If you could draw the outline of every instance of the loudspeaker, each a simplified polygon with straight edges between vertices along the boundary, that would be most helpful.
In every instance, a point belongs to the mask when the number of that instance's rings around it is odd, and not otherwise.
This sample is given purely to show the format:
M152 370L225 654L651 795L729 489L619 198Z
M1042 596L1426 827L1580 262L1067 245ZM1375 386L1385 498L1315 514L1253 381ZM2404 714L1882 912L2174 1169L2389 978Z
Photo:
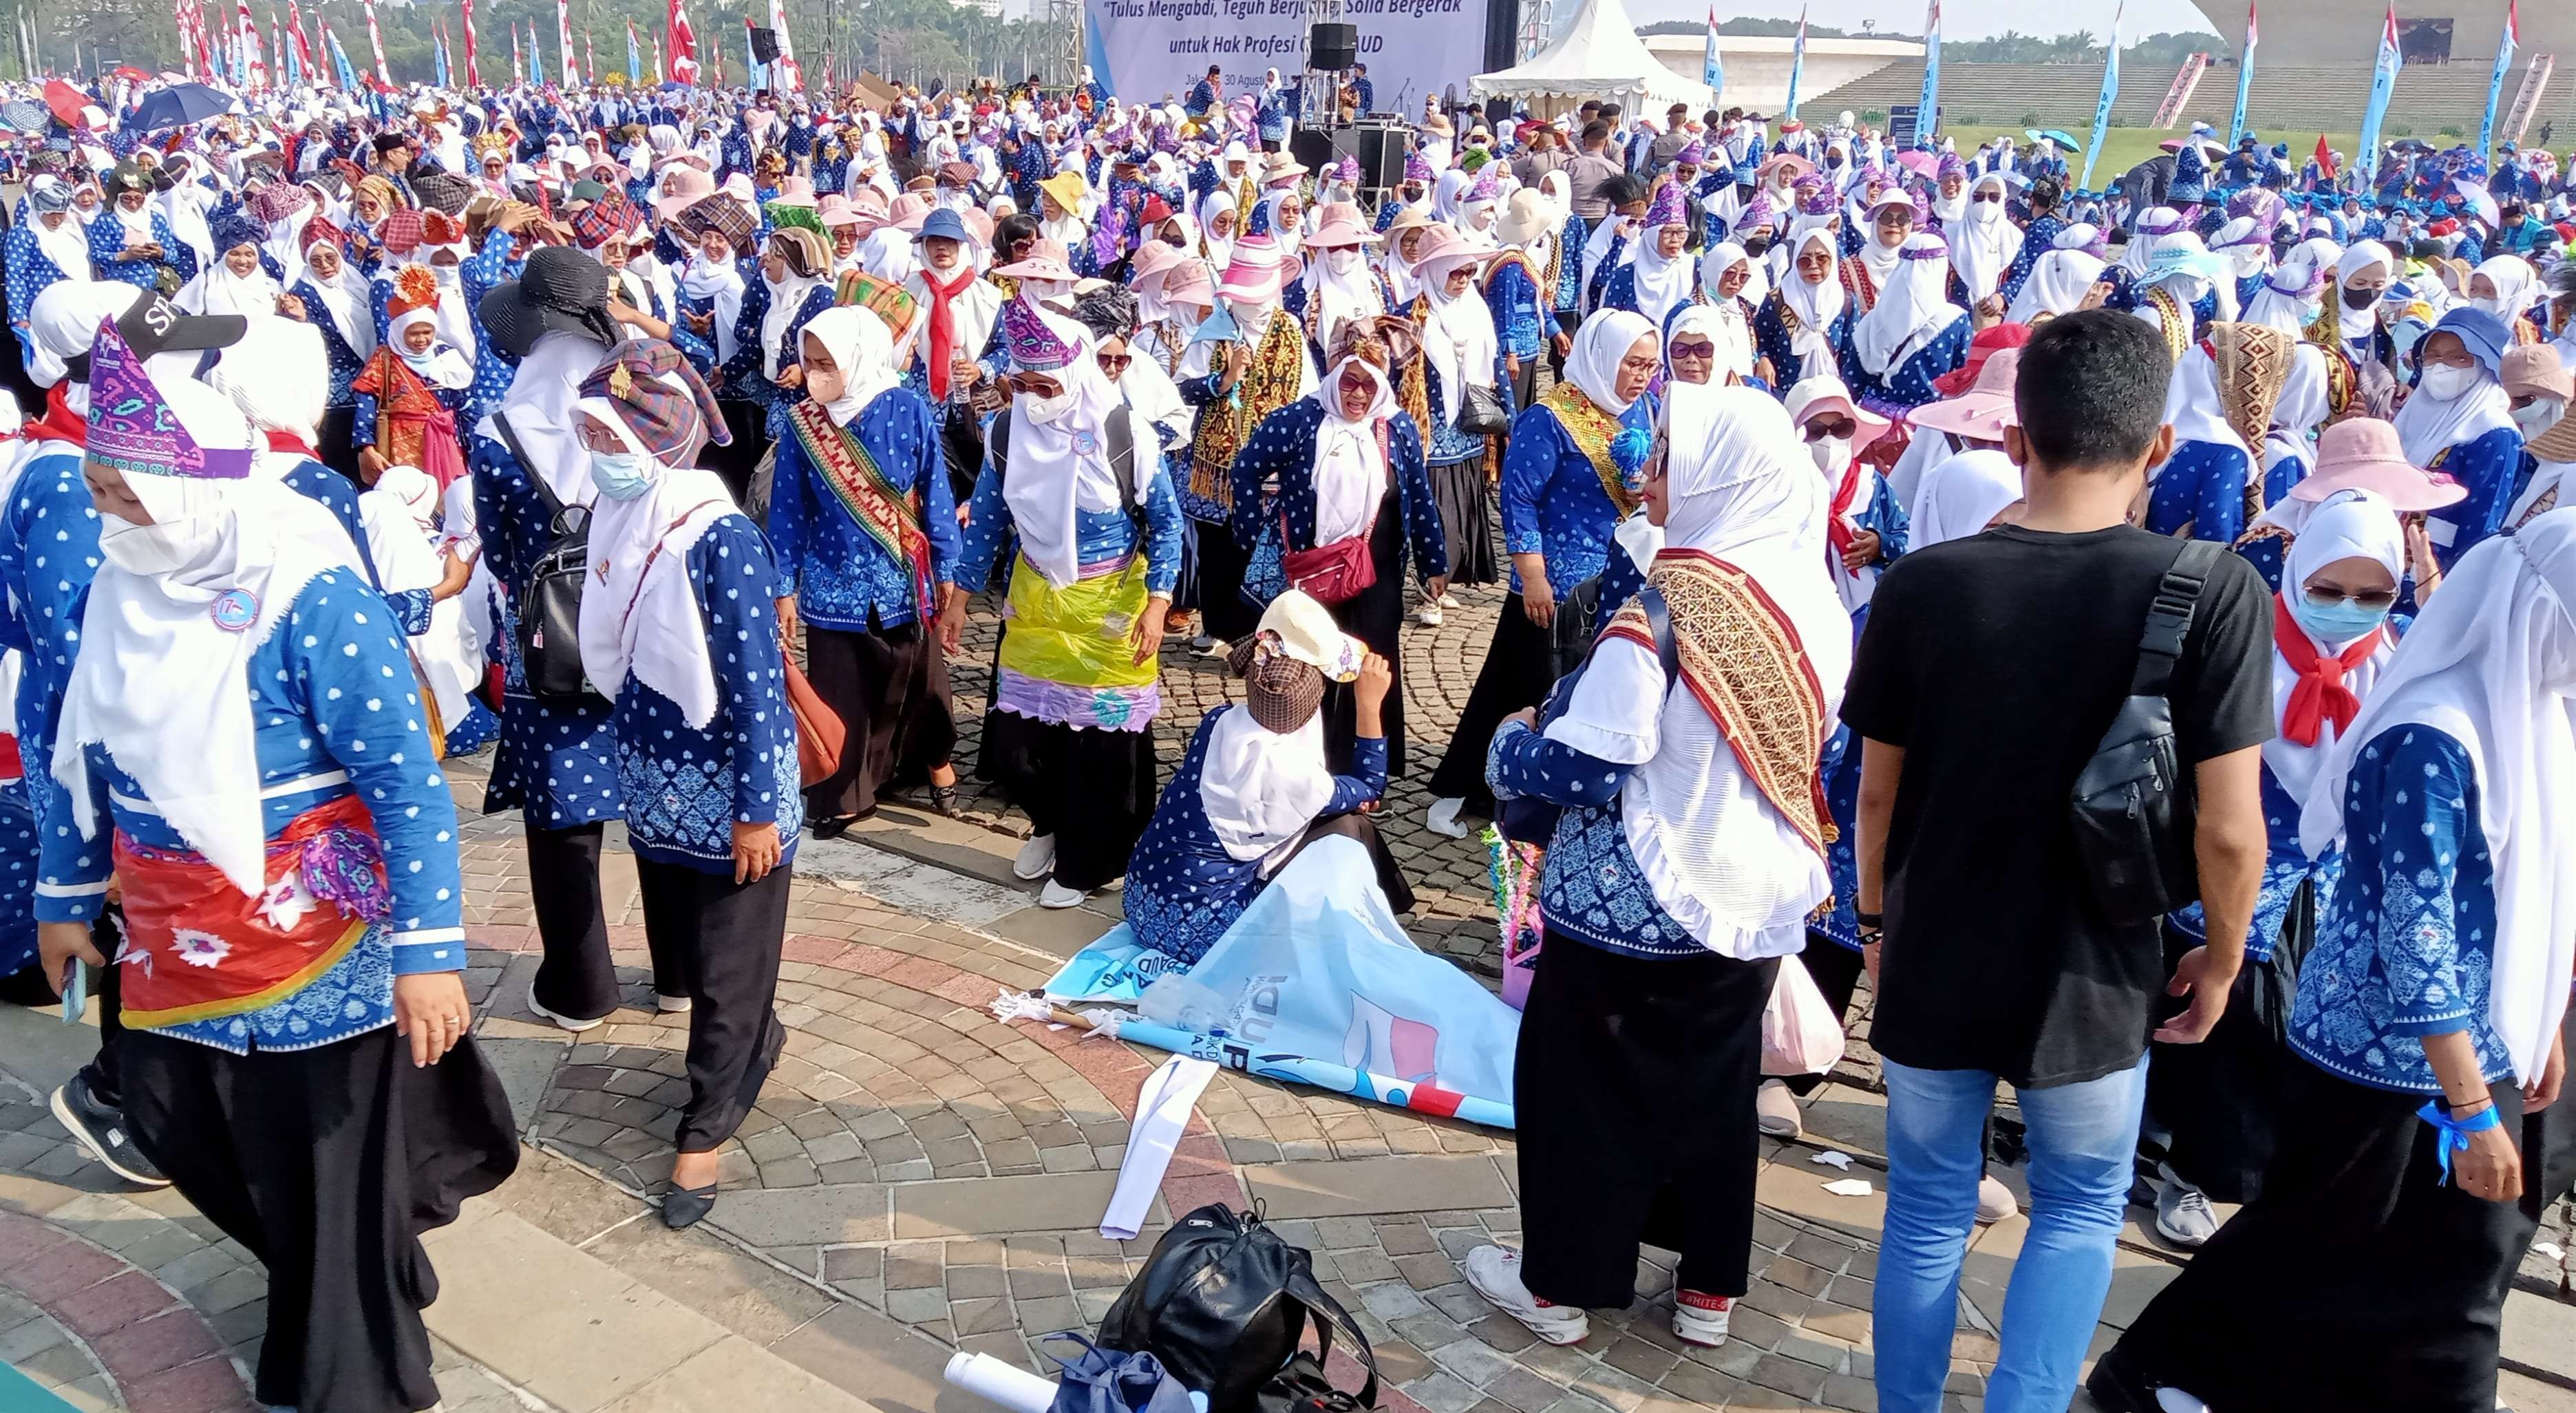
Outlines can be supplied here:
M778 58L779 52L775 29L766 27L750 26L748 30L751 52L755 61L762 64L772 63Z
M1365 126L1355 129L1358 139L1355 153L1361 170L1360 185L1364 188L1392 188L1402 183L1406 151L1406 129L1401 126Z
M1349 70L1357 61L1358 28L1353 23L1319 22L1310 27L1309 70L1327 72Z
M1289 143L1289 152L1296 162L1318 175L1344 151L1343 137L1352 130L1300 126L1292 131Z

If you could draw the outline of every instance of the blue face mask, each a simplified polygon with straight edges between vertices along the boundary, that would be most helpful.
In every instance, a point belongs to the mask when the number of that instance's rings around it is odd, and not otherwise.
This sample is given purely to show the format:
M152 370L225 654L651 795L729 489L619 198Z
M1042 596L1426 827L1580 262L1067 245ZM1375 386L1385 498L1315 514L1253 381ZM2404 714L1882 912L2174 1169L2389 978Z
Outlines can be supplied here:
M590 454L590 466L594 482L602 496L619 501L630 500L642 495L649 489L648 461L640 454L631 452L606 453L594 450Z
M2391 607L2362 605L2348 599L2339 598L2328 604L2315 603L2305 592L2287 597L2293 619L2314 638L2321 642L2339 647L2361 638L2383 625L2390 615Z

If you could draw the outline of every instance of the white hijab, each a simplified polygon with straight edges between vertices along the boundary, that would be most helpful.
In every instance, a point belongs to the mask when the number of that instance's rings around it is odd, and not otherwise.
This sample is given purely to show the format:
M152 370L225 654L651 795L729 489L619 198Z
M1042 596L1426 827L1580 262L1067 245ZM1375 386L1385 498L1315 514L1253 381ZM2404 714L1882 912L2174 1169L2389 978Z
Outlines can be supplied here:
M2415 388L2392 419L2408 460L2420 468L2432 468L2434 458L2452 446L2473 440L2497 429L2516 429L2511 417L2511 400L2492 369L2481 361L2476 367L2474 379L2464 391L2447 401L2435 399L2422 385Z
M87 242L87 229L70 207L61 212L64 218L58 228L48 229L40 214L29 208L23 218L34 234L38 247L65 277L76 279L89 279L93 273Z
M1821 245L1830 257L1838 258L1838 247L1833 232L1820 229L1810 231L1800 238L1790 270L1778 286L1779 297L1801 326L1791 346L1799 358L1799 368L1777 370L1784 382L1792 384L1814 377L1838 376L1833 342L1829 336L1831 325L1846 309L1849 298L1837 271L1829 265L1823 281L1810 284L1796 268L1796 256L1802 256L1809 245Z
M1042 310L1038 316L1058 339L1077 350L1070 362L1052 372L1064 390L1050 399L1019 393L1011 406L1005 498L1028 560L1055 588L1065 588L1079 579L1078 512L1100 513L1118 509L1125 502L1109 457L1105 428L1109 417L1132 415L1092 358L1093 337L1084 325ZM1154 445L1149 428L1137 428L1135 467L1139 497L1149 488L1154 460L1145 450Z
M1853 324L1852 337L1860 368L1873 377L1883 376L1966 314L1946 299L1950 269L1945 257L1947 249L1941 237L1920 233L1909 236L1900 249L1901 263L1893 278L1881 286L1874 306Z
M2007 311L2006 321L2027 324L2043 313L2059 317L2075 311L2105 270L2105 261L2081 249L2058 248L2039 257Z
M1261 860L1300 836L1331 799L1335 782L1325 760L1320 709L1293 733L1280 734L1258 724L1247 707L1237 704L1218 708L1210 719L1200 784L1200 803L1221 846L1236 860Z
M125 478L157 523L144 527L109 516L100 521L102 556L82 623L83 643L67 685L50 770L71 794L84 838L91 837L96 815L84 747L101 744L169 824L246 896L256 898L265 890L265 826L247 665L314 577L329 569L357 567L354 548L341 524L318 503L264 476L225 481L130 473ZM160 389L179 422L202 446L246 449L255 441L247 423L227 399L201 383L185 382ZM238 589L254 602L254 620L241 632L219 627L209 611L216 598Z
M1660 253L1657 228L1650 227L1641 232L1635 243L1633 278L1638 311L1660 328L1673 310L1690 301L1696 276L1695 262L1686 251L1668 258ZM1736 259L1744 258L1742 247L1735 247Z
M805 327L802 335L822 344L845 381L842 396L822 403L835 426L848 427L878 396L899 385L900 380L893 367L893 340L882 319L858 306L835 306L816 315Z
M1615 394L1620 364L1639 339L1654 335L1655 329L1641 315L1619 310L1602 310L1588 317L1576 332L1563 375L1597 407L1614 417L1625 413L1633 400Z
M364 275L343 254L337 278L325 280L312 268L311 253L325 243L319 241L305 248L304 282L315 291L324 309L317 311L307 310L308 318L317 312L328 320L361 361L371 357L377 344L372 315L372 291Z
M760 274L770 298L761 323L761 372L764 377L774 381L780 371L780 349L788 330L802 310L812 291L826 286L826 277L798 275L791 270L784 281L770 282L764 269Z
M274 316L281 286L263 267L255 266L250 276L235 275L224 257L227 252L217 252L215 258L202 264L198 275L179 295L178 303L184 311L207 315L239 315L254 318Z
M1318 426L1311 470L1316 502L1315 545L1322 546L1368 532L1382 503L1389 480L1388 462L1378 440L1380 424L1396 407L1393 390L1380 370L1366 360L1347 356L1329 371L1314 395L1324 413ZM1371 404L1357 421L1343 418L1339 385L1347 369L1357 369L1369 378L1374 389Z
M2339 332L2348 345L2368 339L2378 327L2379 300L2375 300L2357 310L2349 307L2342 298L2343 288L2352 280L2375 266L2384 269L2394 278L2399 268L2387 247L2376 241L2363 240L2345 249L2335 263L2332 282L2326 296L2331 301Z
M1971 200L1962 221L1945 221L1944 236L1948 242L1950 260L1972 304L1995 292L2002 276L2020 252L2024 233L2007 219L2002 195L2006 184L2000 176L1990 175L1979 179L1970 189ZM1973 201L1974 193L1992 187L1999 199L1988 202Z
M2312 434L2319 430L2330 413L2330 389L2323 350L2304 342L2294 347L2292 362L2271 414L2271 425L2264 440L2263 470L2266 474L2283 459L2295 459L2310 467L2314 462Z
M1908 552L1982 533L1999 513L2025 496L2021 470L2000 450L1982 448L1956 453L1924 472L1909 510Z
M713 472L664 464L635 437L609 399L590 397L576 400L566 421L575 423L585 414L604 425L648 463L649 489L629 500L598 496L589 522L586 585L580 604L579 637L585 675L615 698L630 676L677 705L687 726L702 730L711 722L721 701L704 619L687 565L688 553L711 526L735 509L730 492ZM682 380L666 373L657 377L675 396L691 396Z
M2234 449L2247 457L2249 476L2254 473L2255 452L2226 417L2213 357L2196 342L2185 350L2170 384L2163 419L2173 427L2175 443L2204 442Z
M597 497L589 470L589 453L579 440L574 425L574 406L579 397L578 384L603 362L608 349L586 334L558 330L542 333L521 362L501 403L477 430L508 447L494 420L505 416L528 462L522 469L540 478L561 504L589 504Z
M1622 828L1658 903L1710 950L1741 960L1798 951L1806 915L1832 891L1825 862L1744 773L1725 735L1692 690L1670 690L1655 652L1625 639L1610 639L1579 680L1566 713L1546 727L1548 736L1612 763L1634 767L1622 788ZM1823 483L1780 402L1754 389L1680 385L1670 388L1664 412L1670 499L1665 552L1709 555L1750 574L1785 619L1822 689L1828 731L1851 660L1851 626L1822 565L1827 503Z
M1313 326L1319 341L1329 344L1335 328L1344 320L1372 318L1386 313L1384 291L1359 247L1319 250L1309 264L1307 299L1317 310Z
M2576 794L2576 724L2571 724L2569 698L2576 688L2576 512L2552 511L2509 535L2486 540L2462 555L2385 668L2354 722L2328 755L2303 803L2301 843L2318 856L2344 832L2348 780L2360 749L2391 727L2420 723L2448 733L2467 751L2475 771L2480 825L2492 863L2496 913L2489 1018L2524 1084L2539 1077L2568 1004L2572 964L2576 966L2576 874L2564 865L2576 852L2576 819L2562 805Z
M2356 489L2337 492L2311 511L2285 556L2281 594L2288 599L2301 593L2308 578L2335 561L2356 557L2371 559L2389 571L2393 582L2403 580L2405 551L2402 525L2391 503L2371 492ZM2334 723L2326 720L2315 745L2303 745L2277 733L2261 747L2262 758L2291 799L2303 801L2335 742ZM2394 636L2381 629L2382 646L2361 664L2345 670L2344 685L2364 701L2395 650ZM2275 644L2271 657L2272 693L2276 714L2285 712L2299 675ZM2319 652L2331 656L2350 646L2349 641L2329 643L2309 637Z
M679 281L679 290L693 300L712 300L712 332L720 364L732 360L736 347L735 326L746 289L739 259L729 249L722 261L710 261L700 249L692 252Z
M1446 291L1446 263L1425 270L1421 289L1430 309L1422 331L1422 351L1441 382L1442 396L1453 422L1467 386L1494 387L1499 345L1489 306L1471 282L1466 292L1451 297Z
M1717 305L1693 305L1683 308L1665 332L1664 365L1668 374L1671 370L1671 346L1687 334L1703 334L1715 345L1710 381L1719 385L1751 376L1757 355L1746 323L1731 302Z
M374 486L358 497L358 507L380 587L389 593L431 588L443 578L444 566L438 547L446 537L439 524L440 492L435 480L417 468L398 464L384 469ZM443 722L460 723L469 711L469 693L481 684L481 655L469 650L469 635L463 630L464 600L452 597L432 605L430 631L411 642Z
M2470 303L2496 315L2511 329L2515 321L2536 304L2545 292L2538 273L2530 262L2518 256L2508 254L2490 257L2475 267L2473 274L2486 276L2498 292L2492 300L2471 298Z

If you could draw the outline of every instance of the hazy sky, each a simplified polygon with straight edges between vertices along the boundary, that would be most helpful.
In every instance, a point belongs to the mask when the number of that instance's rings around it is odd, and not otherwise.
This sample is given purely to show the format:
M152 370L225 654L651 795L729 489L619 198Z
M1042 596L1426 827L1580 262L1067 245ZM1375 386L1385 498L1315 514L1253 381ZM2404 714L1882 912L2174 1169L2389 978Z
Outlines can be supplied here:
M2106 0L1944 0L1943 31L1948 38L1981 38L2012 30L2045 37L2082 28L2107 36L2116 5ZM1812 22L1857 31L1864 19L1876 19L1883 29L1920 32L1925 13L1918 0L1814 0L1806 8ZM2128 0L2123 29L2129 35L2210 30L2209 22L2189 0ZM1707 0L1625 0L1635 23L1705 17ZM1800 12L1802 0L1725 0L1716 7L1721 20L1736 15L1795 18ZM1579 5L1581 0L1558 0L1560 9Z

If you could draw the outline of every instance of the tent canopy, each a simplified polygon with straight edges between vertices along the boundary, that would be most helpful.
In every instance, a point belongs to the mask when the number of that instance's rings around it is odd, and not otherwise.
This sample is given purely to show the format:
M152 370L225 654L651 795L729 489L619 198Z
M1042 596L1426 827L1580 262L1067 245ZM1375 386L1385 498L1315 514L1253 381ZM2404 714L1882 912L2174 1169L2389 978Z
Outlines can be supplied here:
M1622 99L1637 113L1657 111L1671 102L1682 102L1699 111L1714 105L1715 96L1706 84L1678 76L1657 59L1636 32L1621 0L1587 0L1568 28L1542 52L1518 66L1472 77L1471 89L1477 96L1537 100Z

